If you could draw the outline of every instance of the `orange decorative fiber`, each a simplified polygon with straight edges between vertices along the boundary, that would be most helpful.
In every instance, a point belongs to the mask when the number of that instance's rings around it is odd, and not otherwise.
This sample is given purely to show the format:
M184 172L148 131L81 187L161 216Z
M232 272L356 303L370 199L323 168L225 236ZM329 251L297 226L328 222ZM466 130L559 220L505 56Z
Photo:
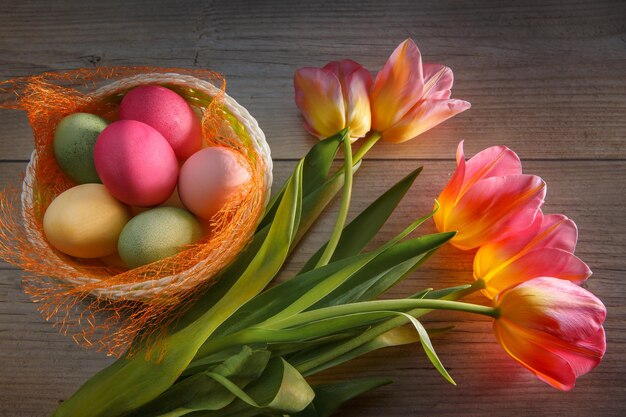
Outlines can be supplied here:
M141 335L141 340L154 343L165 328L179 317L196 297L213 283L219 271L231 262L249 241L263 212L267 194L267 162L251 144L245 128L223 103L225 86L225 79L212 71L143 67L106 67L49 73L0 82L0 107L25 110L34 134L35 150L22 187L8 187L0 193L0 257L25 271L23 282L25 291L33 298L44 317L81 345L106 351L110 355L121 355ZM251 181L212 218L210 234L175 256L131 270L124 270L109 266L98 260L79 259L63 254L50 246L43 235L42 221L46 208L57 195L75 185L60 169L53 155L54 128L63 117L76 112L94 113L112 121L117 120L119 103L127 90L142 83L153 84L155 79L180 94L195 108L202 112L203 137L206 145L231 147L250 171ZM212 83L218 93L211 97L188 81L194 79Z

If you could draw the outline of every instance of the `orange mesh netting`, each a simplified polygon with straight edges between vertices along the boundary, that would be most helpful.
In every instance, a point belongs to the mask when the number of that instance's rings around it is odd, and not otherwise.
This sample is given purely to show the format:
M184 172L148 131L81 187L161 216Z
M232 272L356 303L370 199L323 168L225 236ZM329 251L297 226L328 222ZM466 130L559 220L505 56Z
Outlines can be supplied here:
M46 319L53 322L63 334L71 335L77 343L116 355L123 353L139 335L151 342L156 341L167 325L175 321L196 296L210 286L216 274L234 259L250 239L264 208L266 162L252 144L246 129L223 104L225 81L220 75L210 71L145 67L110 67L48 73L0 82L0 107L25 110L34 134L35 150L22 187L8 187L0 193L0 256L28 273L23 278L24 289L31 296ZM155 76L164 85L179 93L195 108L202 112L203 137L207 145L227 146L235 150L251 173L251 181L212 218L208 235L175 256L131 270L126 270L107 265L101 261L73 258L50 247L43 236L43 215L48 205L58 194L75 185L60 169L54 157L53 142L55 127L63 117L76 112L94 113L112 121L117 119L118 106L125 92L137 84L153 84ZM217 94L210 96L189 79L212 83ZM99 94L98 89L106 85L105 93Z

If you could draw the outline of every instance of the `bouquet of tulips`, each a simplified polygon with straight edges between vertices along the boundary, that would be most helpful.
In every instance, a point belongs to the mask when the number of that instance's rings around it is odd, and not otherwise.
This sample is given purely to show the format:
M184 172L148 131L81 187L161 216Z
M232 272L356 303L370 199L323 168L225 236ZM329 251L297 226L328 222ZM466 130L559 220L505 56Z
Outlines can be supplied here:
M563 215L544 215L541 211L546 185L538 176L523 174L519 157L503 145L485 149L466 162L461 142L457 151L457 169L428 214L415 220L388 242L371 250L363 251L419 175L421 167L408 174L346 225L354 172L358 170L366 153L381 139L402 143L469 108L469 102L449 99L453 72L443 65L422 63L419 49L410 39L398 46L372 84L371 74L355 61L331 62L323 68L302 68L295 74L296 102L303 113L307 130L321 139L299 163L270 204L250 244L222 274L217 282L168 330L162 355L157 359L146 344L133 347L133 351L93 377L55 411L54 416L255 416L259 415L329 417L341 403L388 382L384 379L358 379L311 386L306 377L380 348L419 342L436 369L450 382L454 382L437 355L429 337L443 329L426 329L419 319L433 310L453 310L492 317L495 337L509 355L549 385L565 391L573 388L576 378L598 365L605 351L604 319L607 311L601 301L578 285L592 274L586 264L573 254L577 238L576 224ZM476 250L472 284L436 290L426 289L401 299L378 298L409 275L447 242L463 250ZM328 240L293 277L266 290L298 242L334 196L341 191L341 202L335 226ZM439 233L414 237L409 234L432 217ZM459 301L461 297L479 290L491 301L486 306ZM331 170L338 150L343 148L343 165L336 171ZM352 142L359 138L360 147L353 155Z

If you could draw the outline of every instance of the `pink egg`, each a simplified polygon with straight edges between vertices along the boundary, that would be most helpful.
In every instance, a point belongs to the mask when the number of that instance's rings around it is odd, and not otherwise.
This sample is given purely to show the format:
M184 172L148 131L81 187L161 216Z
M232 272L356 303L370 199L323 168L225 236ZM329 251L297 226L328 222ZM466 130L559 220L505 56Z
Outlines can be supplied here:
M144 123L132 120L121 120L111 124L101 132L96 142L94 153L95 164L99 177L112 195L123 202L130 205L146 207L160 204L170 196L176 186L178 173L178 163L174 152L169 144L158 131Z
M178 190L181 200L187 209L201 218L209 219L222 208L230 196L250 179L250 174L233 151L224 147L207 147L193 154L182 166L179 177Z
M136 120L147 124L154 128L168 141L179 159L184 160L199 149L202 144L202 135L199 119L187 102L178 94L167 88L155 85L143 86L135 88L126 94L120 105L120 119Z

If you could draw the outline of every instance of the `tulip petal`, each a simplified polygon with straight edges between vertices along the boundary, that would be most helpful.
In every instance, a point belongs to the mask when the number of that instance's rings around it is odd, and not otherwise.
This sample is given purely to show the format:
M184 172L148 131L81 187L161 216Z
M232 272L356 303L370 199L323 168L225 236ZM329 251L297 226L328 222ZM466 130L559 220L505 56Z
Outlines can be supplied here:
M460 141L457 147L456 158L457 167L452 177L440 194L437 199L440 208L434 214L433 219L437 228L440 232L447 231L445 228L445 220L456 203L458 196L463 185L465 173L465 165L466 165L464 157L463 141Z
M571 390L575 383L576 375L573 370L569 365L567 361L547 350L543 349L541 345L536 344L529 339L527 333L519 330L515 332L508 326L501 325L497 320L494 324L494 333L498 341L508 354L514 359L534 374L537 378L558 389L565 391Z
M492 177L512 175L522 175L522 169L521 162L517 154L510 149L504 146L494 146L483 150L475 155L467 161L463 190L461 194L479 180L486 178Z
M544 215L540 231L537 238L533 243L535 248L547 247L561 249L573 253L575 250L578 234L577 226L572 220L561 214Z
M423 79L421 54L417 46L411 39L407 39L398 46L391 55L381 71L377 74L371 94L372 110L372 127L378 131L385 131L400 120L422 97L424 83Z
M499 293L509 287L537 277L547 276L570 281L577 284L582 284L592 273L586 263L571 253L560 249L552 248L540 248L526 253L512 262L504 265L492 271L483 278L486 284L485 294L490 298L494 298Z
M350 128L350 136L353 138L359 138L365 136L371 128L371 113L369 96L369 92L372 82L371 74L363 67L354 61L348 60L341 61L341 70L343 75L340 79L345 79L345 85L343 88L348 111L346 115L346 119Z
M561 357L567 360L571 367L577 377L585 374L589 372L599 364L606 350L606 335L603 327L600 327L596 333L590 337L581 341L577 341L575 349L563 349L560 344L550 348Z
M540 277L509 288L498 295L495 300L500 316L494 321L494 333L505 350L515 359L534 373L538 378L559 389L568 390L572 388L577 377L590 371L601 361L606 349L605 333L602 326L606 316L606 308L599 299L584 289L570 282L550 277Z
M393 124L383 132L383 139L388 142L399 143L410 140L450 118L470 108L470 103L462 100L453 99L449 100L439 100L427 99L422 101L409 110L400 120Z
M432 63L424 63L423 66L424 90L422 97L439 100L449 99L451 95L451 89L453 85L454 79L452 70L444 65Z
M531 225L545 197L545 184L542 179L536 176L524 175L511 175L502 177L493 177L479 180L461 196L445 220L444 231L459 230L459 232L450 242L455 246L464 250L476 248L490 241L524 229Z
M602 325L606 317L606 309L602 302L590 292L568 281L549 277L540 277L522 283L504 291L497 296L496 300L501 312L501 316L521 327L530 330L551 334L561 340L572 341L587 339L593 336Z
M331 70L306 67L297 70L294 77L295 100L305 119L305 128L318 137L323 138L333 135L346 126L344 101L340 81Z
M538 210L536 217L529 227L519 231L507 237L485 243L477 252L474 258L473 270L475 279L484 279L493 274L500 268L504 267L507 263L512 261L517 256L522 256L529 243L533 241L539 232L541 228L543 216L541 210Z

